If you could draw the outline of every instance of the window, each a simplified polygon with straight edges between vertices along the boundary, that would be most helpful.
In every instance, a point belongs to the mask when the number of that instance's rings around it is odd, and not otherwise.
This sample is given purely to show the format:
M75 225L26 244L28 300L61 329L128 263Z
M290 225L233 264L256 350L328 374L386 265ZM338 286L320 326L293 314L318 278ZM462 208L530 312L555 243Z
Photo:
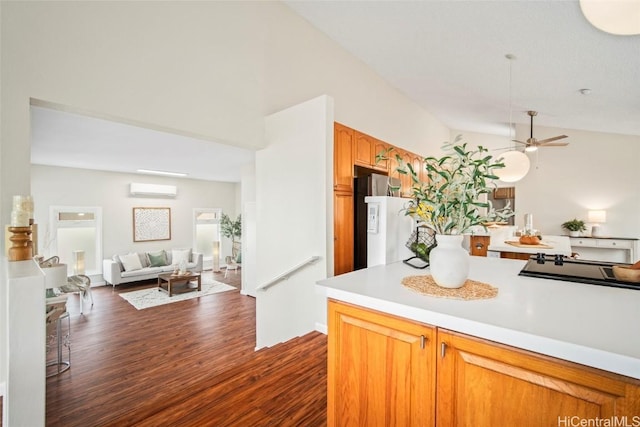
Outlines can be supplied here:
M101 274L102 246L102 211L100 207L81 207L51 206L50 211L50 219L51 229L49 255L59 255L61 263L68 264L68 274L72 276L74 269L74 251L84 251L85 274L90 275Z
M203 254L203 258L208 264L212 262L213 256L214 241L220 241L221 237L219 223L222 209L218 208L196 208L194 211L194 245L195 251Z

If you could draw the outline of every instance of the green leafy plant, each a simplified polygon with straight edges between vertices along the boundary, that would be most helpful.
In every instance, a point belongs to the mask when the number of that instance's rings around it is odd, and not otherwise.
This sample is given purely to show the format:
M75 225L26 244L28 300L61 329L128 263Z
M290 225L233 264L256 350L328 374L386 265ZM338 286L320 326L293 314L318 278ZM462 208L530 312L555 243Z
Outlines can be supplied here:
M486 197L496 186L495 181L500 178L493 171L505 167L504 163L490 155L485 147L479 146L475 149L467 149L467 143L459 144L462 138L458 135L453 143L444 143L442 148L445 153L444 157L425 157L424 162L427 178L426 182L421 182L411 164L405 164L400 156L396 155L399 173L410 175L412 182L412 198L405 207L405 214L410 215L439 234L461 234L469 231L471 227L494 221L503 221L514 214L509 205L496 211ZM376 158L384 159L391 149Z
M568 231L578 231L576 232L585 231L586 229L585 222L574 218L574 219L565 222L560 226L564 229Z
M220 231L224 237L231 238L232 242L232 255L234 260L237 260L240 253L240 239L242 234L242 230L241 215L239 215L235 221L231 220L229 216L223 213L220 220Z

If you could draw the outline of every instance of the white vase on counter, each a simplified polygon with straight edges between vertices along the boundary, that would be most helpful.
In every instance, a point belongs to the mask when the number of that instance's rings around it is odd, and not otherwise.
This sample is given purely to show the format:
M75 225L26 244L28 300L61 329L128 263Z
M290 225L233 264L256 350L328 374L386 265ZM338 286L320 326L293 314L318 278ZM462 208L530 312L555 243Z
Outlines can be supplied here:
M431 250L429 257L430 269L431 274L435 282L440 286L447 288L459 288L463 286L468 276L469 270L469 260L470 254L462 247L463 235L444 235L438 234L436 237L437 246Z

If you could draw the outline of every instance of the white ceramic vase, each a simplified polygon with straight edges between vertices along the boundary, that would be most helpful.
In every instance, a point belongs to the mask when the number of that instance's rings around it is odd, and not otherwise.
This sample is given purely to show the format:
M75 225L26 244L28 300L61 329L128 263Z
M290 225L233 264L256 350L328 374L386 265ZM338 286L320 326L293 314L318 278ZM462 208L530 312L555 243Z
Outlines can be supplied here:
M429 257L431 275L436 283L440 286L448 288L458 288L463 286L468 276L469 270L469 260L470 254L462 247L463 235L442 235L438 234L436 237L437 246L431 250Z

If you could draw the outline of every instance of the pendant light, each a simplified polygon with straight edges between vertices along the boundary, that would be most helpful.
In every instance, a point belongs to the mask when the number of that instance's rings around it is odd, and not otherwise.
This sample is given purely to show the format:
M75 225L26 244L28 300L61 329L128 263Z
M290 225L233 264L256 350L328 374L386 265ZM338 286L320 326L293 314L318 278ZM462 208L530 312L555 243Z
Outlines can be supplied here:
M585 18L595 27L602 31L616 35L636 35L640 34L640 0L580 0L580 7Z
M528 156L515 148L500 155L500 157L505 166L506 167L496 170L496 174L501 181L510 183L518 181L524 177L528 172L530 167L530 161ZM515 139L512 133L513 126L512 119L511 93L512 93L511 85L512 77L512 62L516 57L512 54L508 54L504 56L509 60L509 139L511 140Z

